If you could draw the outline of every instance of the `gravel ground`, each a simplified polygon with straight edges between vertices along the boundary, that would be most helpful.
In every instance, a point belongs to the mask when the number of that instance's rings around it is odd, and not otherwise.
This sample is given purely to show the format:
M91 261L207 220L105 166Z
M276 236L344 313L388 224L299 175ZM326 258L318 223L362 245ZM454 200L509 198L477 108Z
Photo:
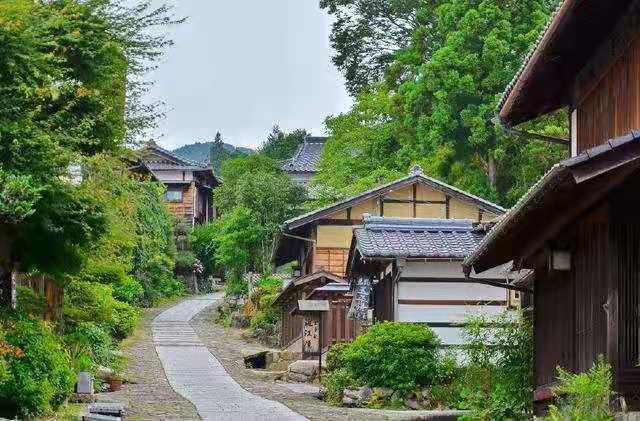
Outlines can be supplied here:
M125 377L130 383L124 385L121 391L112 393L103 393L98 395L101 402L116 402L124 404L128 409L127 420L183 420L187 421L200 419L194 406L188 401L173 391L166 378L160 361L156 352L152 337L151 322L159 314L178 302L174 301L156 308L144 310L140 327L122 349L128 361L128 365L124 373Z

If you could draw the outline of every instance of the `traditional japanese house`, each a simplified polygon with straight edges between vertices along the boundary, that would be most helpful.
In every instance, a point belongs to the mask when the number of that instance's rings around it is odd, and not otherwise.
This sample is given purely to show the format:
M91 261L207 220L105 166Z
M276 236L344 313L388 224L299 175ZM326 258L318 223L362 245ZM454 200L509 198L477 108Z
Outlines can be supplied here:
M141 150L138 165L132 170L146 171L166 186L165 199L170 211L175 218L187 223L192 226L205 223L216 217L216 208L213 203L211 191L221 183L210 165L192 161L182 158L159 146L155 142L150 142Z
M499 121L508 128L561 108L567 108L571 117L571 158L557 164L533 186L480 243L476 250L464 263L466 271L481 272L513 260L515 269L533 269L535 341L535 400L541 409L551 397L549 386L554 384L557 365L577 372L589 370L599 355L606 356L613 368L615 390L624 396L630 408L640 408L640 320L638 316L640 305L640 223L637 218L640 211L640 132L634 130L640 127L640 1L564 0L500 102Z
M287 221L283 226L282 235L274 256L274 263L279 266L292 262L298 262L301 280L322 272L329 272L341 279L345 276L354 227L362 224L364 213L389 217L411 217L441 219L467 219L477 222L490 222L503 213L504 209L499 206L425 175L419 167L414 167L409 175L398 180L367 191L361 194ZM282 306L283 311L288 314L283 320L283 330L282 345L287 346L301 336L302 322L295 315L290 313L292 307ZM351 323L344 314L339 317L345 323Z
M314 175L318 172L318 165L322 157L323 150L328 137L321 137L307 136L302 144L298 148L293 157L287 160L282 163L282 170L289 176L291 180L309 189L309 184Z
M466 317L473 314L485 316L490 320L508 308L517 306L518 294L523 288L511 286L507 278L508 270L501 268L488 271L471 279L465 278L461 268L461 263L485 236L487 225L459 219L432 219L365 216L362 226L355 228L349 257L348 277L353 283L364 282L370 285L370 298L365 297L373 311L373 319L377 321L395 321L424 323L430 326L446 346L464 344L462 330Z

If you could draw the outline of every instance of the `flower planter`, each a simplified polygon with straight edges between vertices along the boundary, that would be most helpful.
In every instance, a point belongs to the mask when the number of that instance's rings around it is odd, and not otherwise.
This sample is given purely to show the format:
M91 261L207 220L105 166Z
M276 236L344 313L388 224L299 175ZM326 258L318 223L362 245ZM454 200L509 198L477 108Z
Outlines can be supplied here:
M109 386L110 393L111 392L115 392L121 390L123 383L123 379L121 378L108 378L106 381Z

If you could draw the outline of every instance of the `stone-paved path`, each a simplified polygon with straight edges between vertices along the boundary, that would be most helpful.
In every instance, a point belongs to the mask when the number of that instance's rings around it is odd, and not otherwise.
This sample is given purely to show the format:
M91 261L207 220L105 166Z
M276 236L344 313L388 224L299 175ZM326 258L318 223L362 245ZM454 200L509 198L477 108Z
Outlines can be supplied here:
M307 420L279 402L268 400L250 393L243 388L231 378L220 362L214 357L200 340L189 322L198 313L221 298L222 294L213 294L187 300L165 311L155 318L152 324L154 343L168 380L173 389L194 404L201 418L205 420L261 420L266 421Z

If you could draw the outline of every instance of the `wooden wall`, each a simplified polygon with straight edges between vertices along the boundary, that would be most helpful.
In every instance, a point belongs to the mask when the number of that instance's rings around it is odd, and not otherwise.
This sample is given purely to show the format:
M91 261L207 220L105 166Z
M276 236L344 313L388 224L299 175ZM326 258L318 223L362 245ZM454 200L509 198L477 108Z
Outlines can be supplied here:
M166 201L167 205L172 216L181 219L190 224L192 223L194 212L194 194L196 194L196 189L193 183L192 184L179 186L182 188L183 193L182 202L174 202Z
M640 128L640 39L636 39L630 46L627 52L622 55L609 69L596 86L582 98L578 98L577 113L577 154L589 148L605 143L608 139L626 134L631 130Z

